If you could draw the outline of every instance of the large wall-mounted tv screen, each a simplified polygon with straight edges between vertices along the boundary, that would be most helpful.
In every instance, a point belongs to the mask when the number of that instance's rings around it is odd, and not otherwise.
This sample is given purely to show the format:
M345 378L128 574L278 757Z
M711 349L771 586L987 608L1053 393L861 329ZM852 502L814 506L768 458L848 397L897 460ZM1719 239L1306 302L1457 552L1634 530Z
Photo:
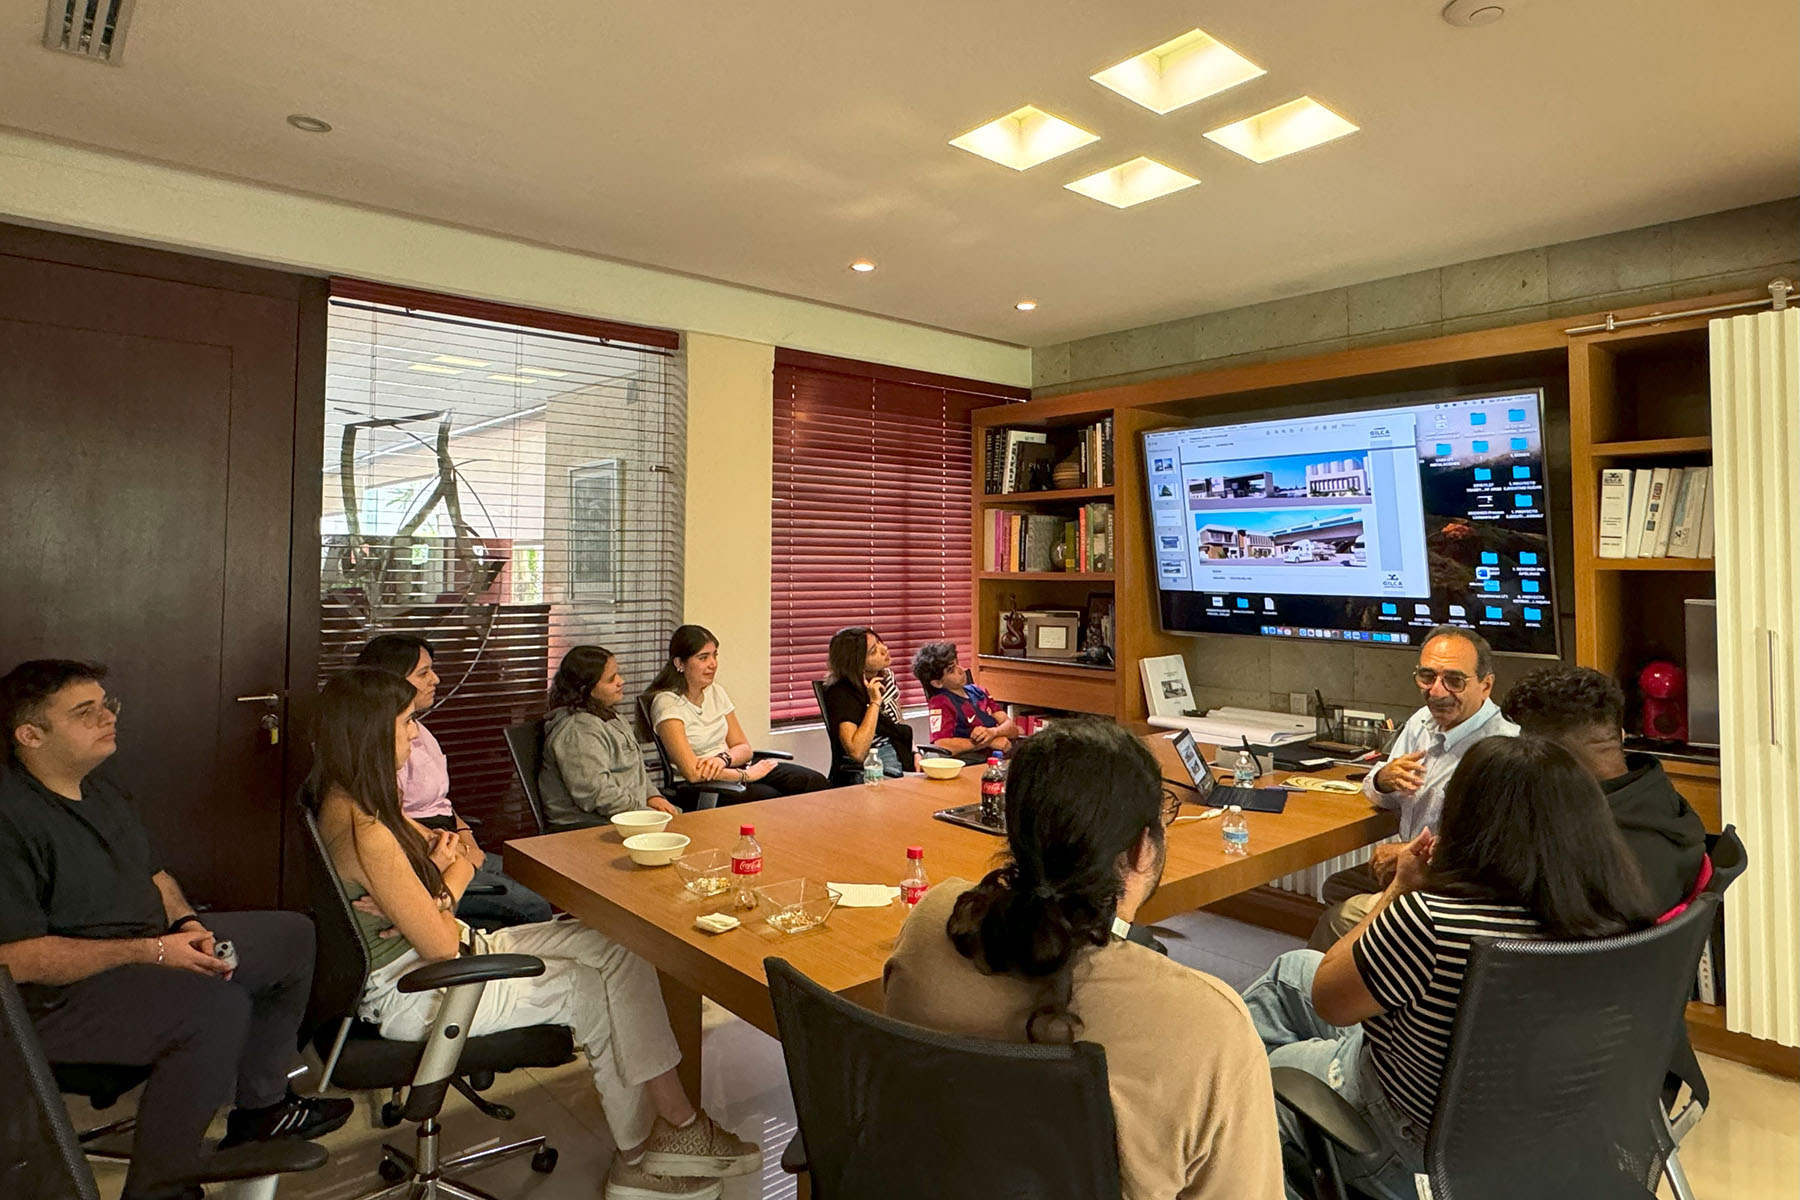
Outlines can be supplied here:
M1559 649L1543 434L1543 393L1536 389L1329 415L1156 430L1142 435L1153 553L1163 629L1172 632L1253 635L1416 647L1434 624L1460 625L1480 631L1498 651L1555 656Z

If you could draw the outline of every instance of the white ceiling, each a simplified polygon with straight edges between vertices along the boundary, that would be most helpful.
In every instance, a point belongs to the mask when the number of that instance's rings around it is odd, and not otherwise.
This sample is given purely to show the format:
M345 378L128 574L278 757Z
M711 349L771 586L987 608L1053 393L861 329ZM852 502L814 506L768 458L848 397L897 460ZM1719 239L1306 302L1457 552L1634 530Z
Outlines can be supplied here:
M1016 343L1041 344L1792 195L1800 117L1794 98L1800 6L1787 0L1510 0L1506 19L1478 30L1454 30L1439 19L1440 0L1033 0L910 0L897 6L832 0L138 0L120 68L95 65L41 48L44 0L0 0L0 125L303 191ZM1088 80L1089 74L1198 25L1266 68L1266 76L1161 118ZM1258 167L1203 139L1203 131L1302 94L1312 94L1362 126L1361 133ZM948 139L1028 101L1099 134L1100 142L1020 174L947 146ZM1063 190L1064 182L1143 153L1200 177L1202 185L1124 212ZM295 111L330 120L330 135L303 135L283 123ZM863 255L881 264L868 276L845 269ZM1031 315L1012 309L1022 296L1041 302Z

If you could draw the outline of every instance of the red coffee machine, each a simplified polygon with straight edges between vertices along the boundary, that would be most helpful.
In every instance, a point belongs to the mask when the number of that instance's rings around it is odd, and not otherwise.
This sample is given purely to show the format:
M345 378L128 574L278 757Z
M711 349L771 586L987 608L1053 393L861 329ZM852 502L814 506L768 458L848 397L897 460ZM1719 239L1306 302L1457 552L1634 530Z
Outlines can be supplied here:
M1645 664L1638 677L1638 686L1644 698L1641 717L1641 733L1645 738L1662 741L1683 742L1687 740L1686 695L1685 673L1682 668L1671 662L1660 660Z

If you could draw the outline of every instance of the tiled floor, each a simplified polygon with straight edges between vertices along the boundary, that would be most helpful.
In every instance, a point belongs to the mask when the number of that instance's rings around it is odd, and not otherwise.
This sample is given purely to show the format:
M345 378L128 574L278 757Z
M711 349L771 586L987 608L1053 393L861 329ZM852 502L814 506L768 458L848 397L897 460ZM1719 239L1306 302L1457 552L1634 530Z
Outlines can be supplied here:
M446 1108L444 1146L450 1153L538 1133L547 1134L561 1156L552 1176L534 1176L523 1158L480 1171L470 1180L502 1200L594 1200L614 1150L584 1064L579 1062L551 1071L522 1071L502 1076L488 1096L513 1106L519 1115L510 1125L489 1121L453 1095ZM1683 1146L1682 1159L1698 1200L1790 1200L1800 1192L1800 1085L1737 1064L1703 1057L1714 1103ZM792 1197L794 1184L778 1170L779 1154L795 1129L779 1044L735 1018L708 1006L704 1044L705 1108L740 1136L761 1142L765 1149L765 1172L726 1183L725 1200ZM1274 955L1299 944L1297 940L1200 912L1167 920L1156 928L1174 958L1243 988L1254 980ZM350 1200L378 1184L374 1169L380 1142L407 1131L375 1129L372 1118L379 1097L364 1096L362 1109L343 1130L325 1140L333 1159L321 1172L289 1179L280 1192L290 1200ZM116 1200L122 1181L122 1169L101 1164L98 1169L104 1200ZM76 1112L77 1124L96 1123L88 1113Z

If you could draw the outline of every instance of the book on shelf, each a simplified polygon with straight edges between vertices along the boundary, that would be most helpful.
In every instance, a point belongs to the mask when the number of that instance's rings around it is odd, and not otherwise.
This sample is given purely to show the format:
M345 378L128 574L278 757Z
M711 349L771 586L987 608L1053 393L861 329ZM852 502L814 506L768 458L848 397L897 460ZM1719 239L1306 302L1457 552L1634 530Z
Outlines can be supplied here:
M1023 570L1030 572L1042 572L1060 569L1061 563L1053 563L1052 552L1061 536L1064 524L1063 518L1047 514L1031 513L1024 517Z
M1670 468L1654 468L1652 476L1637 557L1654 557L1657 538L1663 522L1664 511L1667 505Z
M998 427L984 430L983 479L983 493L989 495L1000 494L1003 481L1006 431Z
M1670 534L1673 528L1676 502L1686 473L1684 468L1670 468L1662 499L1660 518L1655 530L1655 546L1646 545L1641 548L1644 557L1662 558L1667 557Z
M1002 476L1001 493L1009 493L1021 490L1022 485L1018 475L1020 447L1029 444L1047 444L1049 435L1042 432L1018 429L1006 429L1004 433L1002 456Z
M1710 481L1710 467L1699 467L1685 470L1674 504L1674 511L1668 549L1668 556L1693 558L1698 556Z
M1632 486L1629 512L1626 525L1623 557L1634 558L1639 556L1651 484L1654 473L1651 468L1639 468L1632 472Z
M1597 553L1599 557L1612 558L1625 557L1625 533L1631 502L1631 471L1622 469L1608 469L1601 472L1601 477Z
M1697 556L1704 559L1712 559L1714 551L1714 493L1717 489L1712 486L1709 472L1709 487L1702 506L1702 523L1698 541Z

